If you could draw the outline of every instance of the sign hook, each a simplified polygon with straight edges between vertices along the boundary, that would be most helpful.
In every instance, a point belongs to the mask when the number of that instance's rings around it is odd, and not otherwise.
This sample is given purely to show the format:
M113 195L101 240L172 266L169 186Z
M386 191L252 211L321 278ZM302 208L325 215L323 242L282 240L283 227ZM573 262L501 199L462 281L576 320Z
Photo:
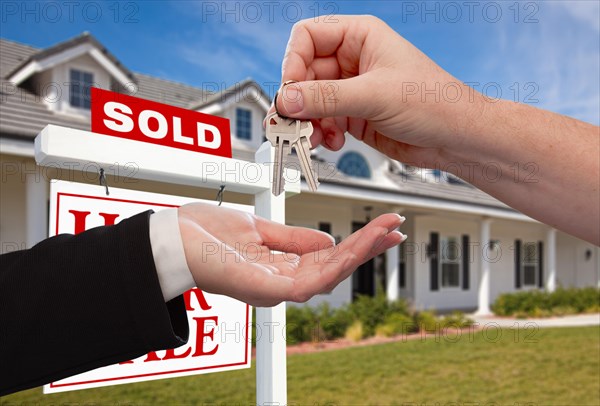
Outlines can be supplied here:
M221 185L216 197L216 199L218 202L218 206L221 206L223 199L223 193L226 186L225 185Z
M107 197L109 194L109 189L108 187L104 169L102 168L100 168L99 173L99 183L100 185L105 187Z

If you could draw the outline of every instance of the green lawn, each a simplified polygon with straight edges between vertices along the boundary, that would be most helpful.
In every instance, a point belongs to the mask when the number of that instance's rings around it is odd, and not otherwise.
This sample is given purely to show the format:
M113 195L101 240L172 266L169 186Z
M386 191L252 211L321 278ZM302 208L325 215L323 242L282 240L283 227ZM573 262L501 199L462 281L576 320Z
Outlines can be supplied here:
M454 343L442 338L439 343L432 339L411 341L292 356L288 357L288 399L290 404L383 405L391 404L416 406L421 404L434 405L531 405L600 405L600 327L541 329L527 337L524 331L517 335L514 330L501 330L501 339L494 340L497 330L489 331L487 340L481 332L469 336L466 332ZM156 404L167 405L190 404L229 404L252 405L255 399L254 388L255 373L253 369L117 386L43 396L39 388L4 397L0 400L1 405L53 405Z

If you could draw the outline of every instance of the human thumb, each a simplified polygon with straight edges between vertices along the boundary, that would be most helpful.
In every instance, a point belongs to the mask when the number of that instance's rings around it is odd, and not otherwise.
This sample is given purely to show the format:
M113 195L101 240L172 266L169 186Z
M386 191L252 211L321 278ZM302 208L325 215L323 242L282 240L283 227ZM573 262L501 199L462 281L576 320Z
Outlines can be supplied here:
M276 102L278 111L285 116L304 119L343 116L365 118L369 118L369 112L373 110L374 100L368 96L373 93L369 91L369 85L364 77L359 76L348 79L307 81L291 83L283 86L278 93Z

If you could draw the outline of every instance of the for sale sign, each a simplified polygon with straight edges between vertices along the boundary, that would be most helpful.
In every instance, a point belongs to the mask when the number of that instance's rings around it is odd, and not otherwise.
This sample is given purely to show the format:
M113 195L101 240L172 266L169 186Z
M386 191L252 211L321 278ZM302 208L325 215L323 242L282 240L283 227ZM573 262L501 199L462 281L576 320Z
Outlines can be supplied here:
M175 148L232 158L230 127L228 119L134 97L97 88L91 88L91 128L92 132Z
M44 388L44 393L49 393L175 377L246 368L250 367L251 323L251 309L249 305L225 296L206 293L193 288L184 295L187 311L190 332L188 344L175 349L151 352L140 358L97 369L48 384ZM150 209L157 211L199 201L189 198L121 189L110 187L110 196L106 196L104 187L60 181L54 181L51 185L50 208L50 235L80 232L93 227L115 224L128 217ZM253 207L224 203L222 205L253 213Z

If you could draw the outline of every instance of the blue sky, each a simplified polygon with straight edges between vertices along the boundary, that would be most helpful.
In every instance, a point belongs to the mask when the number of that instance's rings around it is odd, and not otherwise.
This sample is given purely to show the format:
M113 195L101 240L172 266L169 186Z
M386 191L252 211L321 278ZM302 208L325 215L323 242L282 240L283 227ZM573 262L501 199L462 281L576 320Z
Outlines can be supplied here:
M291 26L297 20L323 14L372 14L381 18L447 70L462 81L479 83L478 90L486 89L489 95L525 102L600 125L600 1L583 1L367 1L316 2L280 1L178 1L44 1L38 2L0 1L0 36L37 47L46 47L86 31L90 32L101 42L130 70L209 89L228 87L250 76L270 92L280 78L280 65Z

